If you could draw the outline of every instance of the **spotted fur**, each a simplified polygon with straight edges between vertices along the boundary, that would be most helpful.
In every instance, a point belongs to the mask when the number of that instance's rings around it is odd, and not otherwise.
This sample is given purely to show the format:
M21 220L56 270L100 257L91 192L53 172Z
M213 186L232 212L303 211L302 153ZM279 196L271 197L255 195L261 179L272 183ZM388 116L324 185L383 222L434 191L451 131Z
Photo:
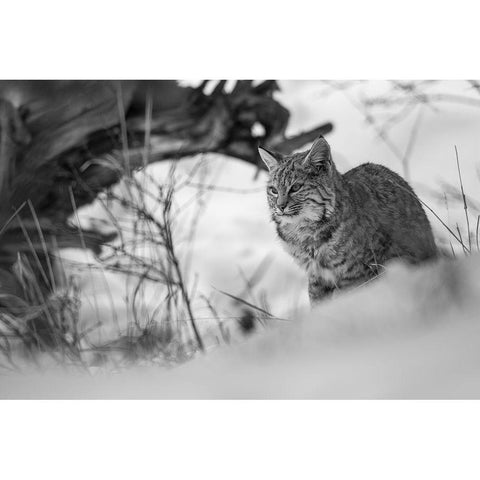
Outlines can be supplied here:
M335 290L359 285L376 276L387 260L401 258L411 263L418 263L436 257L437 251L429 222L418 198L405 180L384 166L368 163L355 168L342 175L337 171L332 159L329 145L321 136L309 151L286 156L260 149L260 155L269 168L270 176L267 186L267 196L272 219L275 223L278 235L286 249L306 271L309 279L309 296L312 303L316 303Z

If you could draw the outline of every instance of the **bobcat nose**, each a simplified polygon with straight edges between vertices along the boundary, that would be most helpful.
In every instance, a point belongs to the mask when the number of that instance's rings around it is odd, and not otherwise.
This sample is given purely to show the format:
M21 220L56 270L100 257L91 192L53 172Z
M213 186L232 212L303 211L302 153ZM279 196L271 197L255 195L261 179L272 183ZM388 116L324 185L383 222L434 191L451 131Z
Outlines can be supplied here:
M277 208L280 212L284 213L283 212L285 208L285 206L283 205L278 205L277 203Z
M287 199L278 197L280 198L277 199L276 205L279 211L283 213L283 212L285 208L287 203Z

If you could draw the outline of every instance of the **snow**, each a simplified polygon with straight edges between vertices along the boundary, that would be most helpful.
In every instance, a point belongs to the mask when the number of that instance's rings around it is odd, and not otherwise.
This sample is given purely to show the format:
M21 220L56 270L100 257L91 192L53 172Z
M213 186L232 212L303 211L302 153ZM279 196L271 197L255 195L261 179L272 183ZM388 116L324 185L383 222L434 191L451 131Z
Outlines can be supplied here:
M156 367L137 367L114 374L97 373L93 375L71 370L50 370L41 374L26 372L22 375L8 375L2 381L1 397L10 398L246 398L268 399L291 398L477 398L480 394L480 325L477 314L480 304L480 254L457 261L447 261L421 268L413 268L398 264L390 265L386 275L366 287L324 303L304 318L254 337L240 345L221 348L175 369L167 370Z

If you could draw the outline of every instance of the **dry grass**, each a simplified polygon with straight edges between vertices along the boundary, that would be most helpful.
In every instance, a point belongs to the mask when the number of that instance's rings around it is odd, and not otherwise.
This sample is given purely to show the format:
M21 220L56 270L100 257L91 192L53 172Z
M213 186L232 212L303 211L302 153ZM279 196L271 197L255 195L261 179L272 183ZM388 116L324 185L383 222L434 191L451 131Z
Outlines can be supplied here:
M220 315L213 299L196 291L196 279L189 270L197 224L207 204L207 195L213 185L195 185L196 194L191 199L195 210L194 221L186 225L181 215L188 205L177 205L175 194L192 183L192 179L203 159L199 158L188 177L178 180L174 166L163 183L145 171L129 174L125 170L121 185L97 198L117 235L114 241L104 246L102 254L93 262L66 265L61 253L48 246L33 206L29 203L25 206L34 220L41 246L33 243L20 211L9 220L19 222L29 248L28 255L20 254L13 270L14 278L23 288L20 296L2 299L5 306L0 312L0 333L1 363L4 368L17 368L24 360L42 363L51 362L89 367L121 368L132 363L145 362L166 365L178 364L204 351L206 347L200 323L207 318L196 318L192 302L201 300L214 318L220 343L230 343L231 336L226 320L233 320L245 331L251 331L257 326L266 326L276 319L269 311L268 301L262 293L257 296L255 288L272 260L266 258L250 278L244 275L245 289L237 294L221 292L239 304L243 313L228 319ZM116 337L102 343L91 341L96 331L106 325L117 323L115 304L121 300L110 293L111 314L102 313L95 292L91 297L95 319L86 327L80 320L81 302L86 300L79 286L76 272L86 272L87 281L94 285L101 275L108 287L107 273L120 274L125 281L127 312L127 328L118 328ZM82 222L71 191L72 223L77 226L81 245L86 249L81 226ZM66 270L74 273L67 277Z

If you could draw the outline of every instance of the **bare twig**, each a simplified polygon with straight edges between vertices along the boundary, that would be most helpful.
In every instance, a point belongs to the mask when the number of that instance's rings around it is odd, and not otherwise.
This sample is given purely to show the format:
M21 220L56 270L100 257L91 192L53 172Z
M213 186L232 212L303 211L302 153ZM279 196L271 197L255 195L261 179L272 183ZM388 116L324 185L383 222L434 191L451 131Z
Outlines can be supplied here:
M465 214L466 220L467 230L468 236L469 252L471 252L471 240L470 225L469 221L468 208L464 191L463 183L460 169L458 153L457 147L455 145L455 150L457 166L460 184Z

